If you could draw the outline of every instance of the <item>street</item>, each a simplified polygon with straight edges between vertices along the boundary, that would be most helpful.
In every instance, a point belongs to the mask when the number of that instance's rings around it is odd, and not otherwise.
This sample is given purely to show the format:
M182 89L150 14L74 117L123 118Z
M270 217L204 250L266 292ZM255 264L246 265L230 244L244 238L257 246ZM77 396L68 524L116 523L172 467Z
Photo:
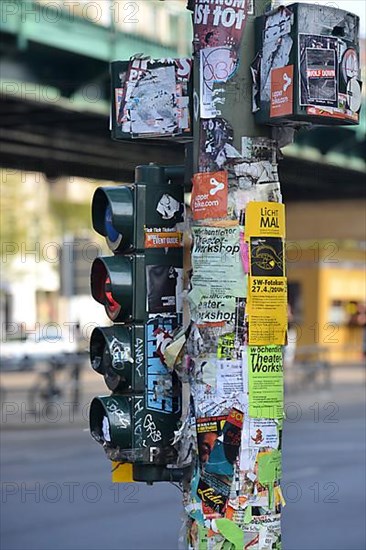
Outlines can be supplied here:
M142 484L112 485L110 481L109 464L102 449L91 438L86 428L74 426L25 430L21 428L3 431L1 448L2 496L1 529L1 550L101 550L105 548L112 550L152 550L177 549L182 515L181 495L177 487L167 484L148 486ZM288 550L362 550L365 546L365 437L364 422L365 418L363 377L360 371L359 381L348 381L346 376L327 392L313 391L287 396L286 404L287 419L285 426L283 453L283 492L287 501L283 514L283 549Z

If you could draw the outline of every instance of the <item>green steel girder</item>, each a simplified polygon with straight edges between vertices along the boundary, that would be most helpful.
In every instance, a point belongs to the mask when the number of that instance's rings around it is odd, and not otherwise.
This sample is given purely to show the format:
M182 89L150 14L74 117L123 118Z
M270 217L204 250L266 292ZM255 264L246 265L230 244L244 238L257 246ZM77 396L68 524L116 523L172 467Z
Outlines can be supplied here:
M140 52L147 53L153 58L170 57L175 57L179 55L176 49L149 40L144 37L123 32L96 24L82 18L54 8L36 3L31 0L1 0L0 5L0 32L16 36L19 49L25 49L30 41L44 46L61 50L102 61L108 62L114 59L129 59L132 55Z

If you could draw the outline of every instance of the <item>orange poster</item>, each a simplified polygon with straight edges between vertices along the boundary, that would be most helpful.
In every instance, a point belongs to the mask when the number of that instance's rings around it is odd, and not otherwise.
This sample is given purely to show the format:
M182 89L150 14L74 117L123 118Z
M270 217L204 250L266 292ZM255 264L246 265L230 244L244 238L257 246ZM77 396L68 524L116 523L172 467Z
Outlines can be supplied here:
M193 184L191 206L194 220L210 218L221 218L227 216L228 192L228 176L226 171L216 171L218 172L199 173L195 174L192 180Z
M294 87L293 82L293 65L280 68L272 69L271 74L271 94L270 117L278 117L293 114L293 91Z

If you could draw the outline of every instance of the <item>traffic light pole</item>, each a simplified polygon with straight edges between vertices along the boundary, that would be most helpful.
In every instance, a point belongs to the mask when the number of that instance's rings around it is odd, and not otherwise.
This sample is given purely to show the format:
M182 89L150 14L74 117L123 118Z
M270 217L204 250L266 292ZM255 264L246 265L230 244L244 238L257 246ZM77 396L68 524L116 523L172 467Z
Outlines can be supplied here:
M188 296L191 319L191 331L187 341L186 363L191 371L191 411L190 433L196 451L192 478L184 486L184 501L187 517L185 544L191 549L206 550L215 548L256 549L281 548L280 513L284 500L280 489L283 403L282 347L285 343L287 324L287 291L284 263L284 212L277 172L277 143L271 139L269 127L255 125L253 113L251 65L255 57L255 17L264 13L269 0L255 0L252 13L247 13L250 1L231 2L192 0L187 3L192 12L194 39L194 169L192 197L192 274Z

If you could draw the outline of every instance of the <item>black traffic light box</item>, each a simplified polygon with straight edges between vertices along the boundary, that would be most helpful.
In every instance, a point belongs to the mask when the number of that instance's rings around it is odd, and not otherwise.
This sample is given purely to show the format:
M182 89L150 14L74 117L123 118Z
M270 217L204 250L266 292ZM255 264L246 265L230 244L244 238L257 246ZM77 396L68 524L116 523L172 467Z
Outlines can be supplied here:
M103 376L112 395L93 398L90 410L90 429L93 437L104 447L109 458L118 462L133 464L133 480L150 482L181 479L182 471L171 466L176 462L177 455L172 443L181 417L181 388L178 376L165 365L164 351L181 321L181 297L183 268L182 225L184 219L184 203L183 186L179 184L184 175L183 167L165 167L151 165L138 167L134 185L99 188L95 192L92 205L93 227L106 238L114 256L97 258L92 265L91 286L93 297L104 306L110 319L118 323L110 327L98 327L91 333L90 356L93 369Z
M362 98L359 38L359 17L353 14L329 5L295 3L285 6L281 6L256 19L256 48L257 56L252 65L252 73L255 81L254 90L255 118L258 123L278 125L310 123L325 125L358 125Z
M150 315L179 313L183 262L182 244L183 234L177 227L184 221L184 187L171 181L183 181L184 167L165 167L154 165L137 167L135 184L128 186L98 188L94 194L92 206L93 226L95 230L106 238L108 244L115 256L98 258L93 262L91 274L91 286L92 296L100 303L104 305L108 316L115 322L145 321Z

